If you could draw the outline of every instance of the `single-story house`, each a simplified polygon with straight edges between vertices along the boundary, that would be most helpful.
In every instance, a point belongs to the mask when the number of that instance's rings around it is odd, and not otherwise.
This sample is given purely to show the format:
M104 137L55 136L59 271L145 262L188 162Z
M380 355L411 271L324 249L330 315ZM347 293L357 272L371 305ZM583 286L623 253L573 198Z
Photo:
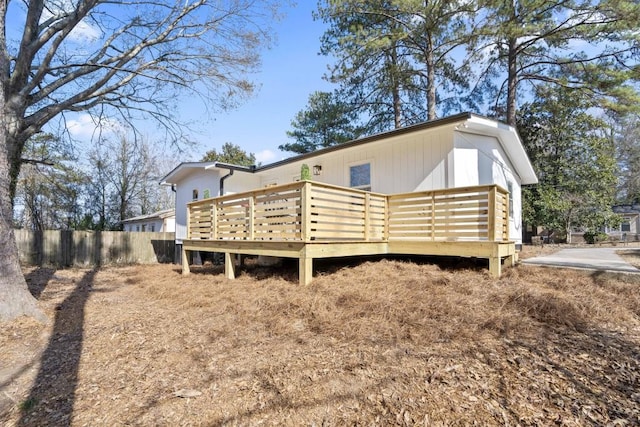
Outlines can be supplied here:
M623 234L626 233L633 235L640 234L640 204L626 204L624 205L616 205L612 207L613 212L621 216L622 217L622 221L618 229L612 230L608 230L608 232L618 232Z
M179 165L162 179L161 184L172 186L176 194L176 243L179 247L188 238L188 203L207 198L267 188L300 181L302 165L307 165L313 182L362 190L378 194L397 194L493 185L503 189L508 196L508 223L505 227L509 240L521 246L523 233L521 215L522 210L521 185L538 183L536 175L515 128L500 122L471 113L463 113L366 137L266 165L246 167L215 162L186 162Z
M175 232L176 227L175 226L176 220L175 209L172 208L130 218L126 219L122 221L123 227L123 231L138 232Z

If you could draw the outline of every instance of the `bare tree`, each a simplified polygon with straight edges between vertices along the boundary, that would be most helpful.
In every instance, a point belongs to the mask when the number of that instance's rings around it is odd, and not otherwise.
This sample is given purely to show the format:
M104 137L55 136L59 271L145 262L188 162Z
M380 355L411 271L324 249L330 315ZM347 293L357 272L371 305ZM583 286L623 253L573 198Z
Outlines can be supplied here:
M254 85L245 77L259 66L259 51L271 42L269 24L275 16L279 0L226 0L209 2L205 0L171 0L159 2L151 0L32 0L26 2L0 1L0 124L4 130L0 135L0 319L9 319L24 314L43 317L29 293L18 263L17 250L11 224L13 198L25 142L51 120L66 112L90 111L100 119L112 114L129 123L144 115L157 119L172 136L179 137L181 128L175 116L174 101L179 93L192 91L218 108L229 108L252 92Z

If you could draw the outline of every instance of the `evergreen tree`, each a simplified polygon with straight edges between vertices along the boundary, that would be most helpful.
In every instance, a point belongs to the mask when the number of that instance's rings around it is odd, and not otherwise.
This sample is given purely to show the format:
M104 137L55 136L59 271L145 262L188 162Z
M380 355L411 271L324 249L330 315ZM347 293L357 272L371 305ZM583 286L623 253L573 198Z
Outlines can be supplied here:
M340 144L357 138L362 135L363 129L356 124L358 118L356 112L347 104L341 101L338 95L326 92L315 92L310 95L306 110L299 111L291 124L294 129L286 132L289 137L295 139L295 142L279 145L280 150L298 153L305 153L314 151L318 149Z
M392 126L396 128L428 119L436 119L440 102L445 110L460 108L459 97L446 98L453 93L459 94L466 86L465 74L453 59L453 52L466 42L468 17L475 12L473 2L454 1L380 0L365 2L353 0L328 1L319 8L318 16L331 25L323 36L321 53L337 57L337 64L331 71L330 80L341 84L344 92L349 94L351 102L360 107L360 112L370 117L369 129L384 130Z
M481 79L503 79L495 96L493 111L499 115L503 112L507 123L515 125L518 95L524 83L552 85L556 87L580 89L593 99L599 106L620 111L637 107L640 100L634 86L640 76L638 68L640 34L637 30L640 26L640 4L635 1L605 0L601 1L581 0L522 0L514 1L492 0L480 0L479 4L483 7L476 20L470 60L478 67L477 72Z
M567 89L557 90L548 85L536 90L537 100L523 107L518 126L525 147L539 178L539 185L523 188L523 218L525 222L565 234L570 243L570 233L573 227L583 227L595 232L613 217L611 207L614 202L617 177L613 143L609 127L605 121L594 117L589 113L590 101L581 95L579 91Z
M218 153L215 148L207 152L201 160L202 161L213 161L243 166L251 166L256 164L255 153L248 153L239 146L229 142L227 142L222 145L221 153Z

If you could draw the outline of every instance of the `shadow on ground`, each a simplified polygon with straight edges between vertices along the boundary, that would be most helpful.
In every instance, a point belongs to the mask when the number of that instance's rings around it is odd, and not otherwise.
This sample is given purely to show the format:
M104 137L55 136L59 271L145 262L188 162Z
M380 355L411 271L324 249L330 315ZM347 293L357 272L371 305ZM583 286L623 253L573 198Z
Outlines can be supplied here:
M21 405L22 414L17 426L39 426L46 425L67 426L71 424L77 384L80 360L82 351L84 322L85 318L84 311L92 289L98 269L94 269L87 272L69 295L56 309L53 330L47 347L43 353L38 373L28 397Z

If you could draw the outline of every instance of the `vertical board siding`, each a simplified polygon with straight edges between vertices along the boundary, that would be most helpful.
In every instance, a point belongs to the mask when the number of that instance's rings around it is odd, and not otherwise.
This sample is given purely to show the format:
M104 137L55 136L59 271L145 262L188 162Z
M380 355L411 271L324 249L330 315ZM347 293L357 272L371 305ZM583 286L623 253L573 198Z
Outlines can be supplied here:
M151 232L84 231L58 230L34 231L21 229L14 230L21 263L28 265L50 265L58 267L79 266L94 266L116 264L153 263L162 262L173 262L175 247L175 233Z

